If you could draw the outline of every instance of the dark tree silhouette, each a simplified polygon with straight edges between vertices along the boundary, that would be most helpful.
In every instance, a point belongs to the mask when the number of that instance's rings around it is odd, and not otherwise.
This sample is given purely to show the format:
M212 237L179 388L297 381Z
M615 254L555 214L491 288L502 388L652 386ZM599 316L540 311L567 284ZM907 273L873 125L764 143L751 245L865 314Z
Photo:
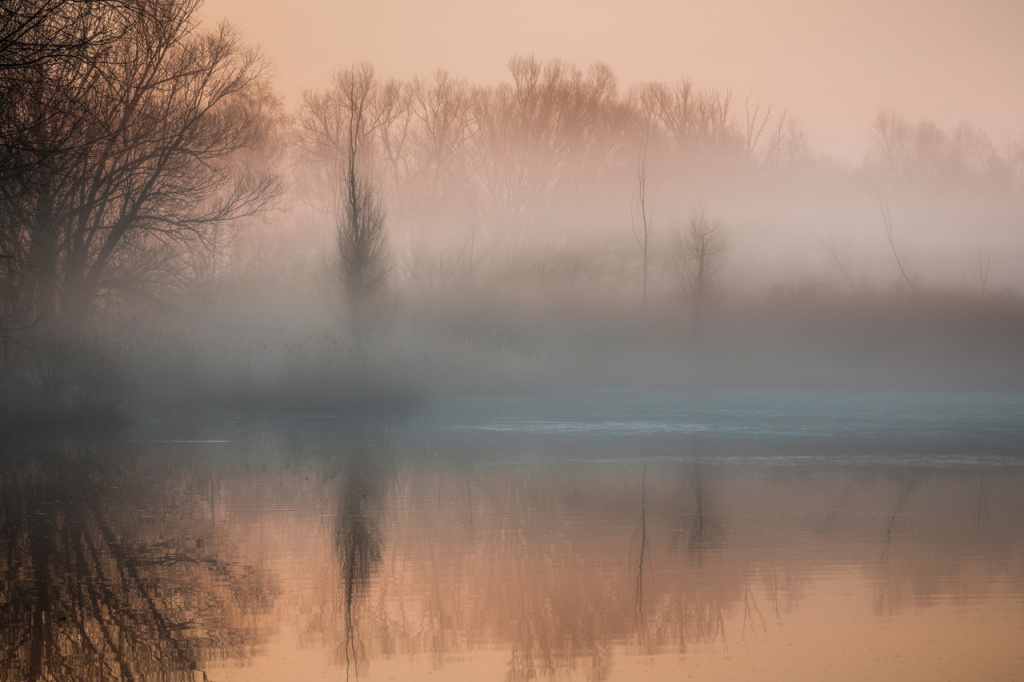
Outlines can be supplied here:
M364 343L369 324L377 311L386 289L390 268L384 206L373 176L373 142L380 126L381 89L370 66L364 65L336 74L332 88L324 93L306 93L300 122L304 143L311 162L320 169L325 177L322 200L334 223L337 242L337 280L346 303L354 341L358 347Z
M62 155L80 147L89 130L83 108L70 105L80 92L70 85L87 82L86 75L125 27L117 0L89 2L74 0L0 0L0 331L8 331L26 321L17 318L23 292L32 279L28 270L45 264L29 261L25 230L33 225L34 195L49 192L54 167ZM45 207L41 206L35 224L50 222ZM38 249L33 255L33 261L40 261Z
M211 245L217 226L264 210L278 190L273 174L237 162L238 152L260 143L262 107L258 97L264 71L259 54L244 47L228 25L206 34L195 27L199 0L141 0L114 6L103 20L111 36L85 58L71 61L59 53L40 67L47 77L32 77L25 86L30 92L11 127L21 129L17 186L1 198L9 258L15 268L6 279L20 285L19 312L28 321L55 316L72 328L82 327L95 303L119 298L158 295L162 288L187 282L194 263Z

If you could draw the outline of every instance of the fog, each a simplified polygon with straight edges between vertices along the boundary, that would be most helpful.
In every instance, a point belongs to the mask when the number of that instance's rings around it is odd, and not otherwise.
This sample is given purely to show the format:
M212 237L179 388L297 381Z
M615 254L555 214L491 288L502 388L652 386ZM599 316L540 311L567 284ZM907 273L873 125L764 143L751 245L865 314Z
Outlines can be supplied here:
M317 412L407 406L438 393L577 385L1018 389L1024 386L1024 272L1024 128L1010 60L1013 7L985 4L962 26L964 50L946 50L929 74L951 59L989 85L961 93L970 106L941 99L932 81L910 79L939 49L923 37L894 48L891 33L911 22L906 5L887 26L865 32L908 57L873 90L860 82L881 57L842 38L822 65L862 58L840 99L857 96L858 105L838 114L812 78L809 47L771 52L778 79L768 79L748 46L732 61L675 76L692 46L668 59L629 59L617 40L568 41L559 55L541 34L508 48L497 74L489 51L477 66L428 49L351 54L364 38L299 67L287 44L294 25L267 34L271 9L174 0L150 0L77 12L73 3L40 4L36 38L4 33L2 179L3 413L14 420L109 418L157 409ZM842 19L795 13L802 36ZM603 4L585 22L606 23L621 12ZM523 30L517 19L491 46L504 45ZM959 30L944 7L942 35ZM246 32L215 23L222 11ZM366 8L355 13L370 24L382 17ZM385 26L370 25L367 36L386 35ZM750 45L777 45L758 33ZM994 35L970 32L1000 24ZM623 16L626 35L636 18Z
M642 678L864 679L1009 676L1020 667L1024 552L1020 534L1024 397L1024 5L998 0L870 0L842 9L818 2L527 0L518 3L177 0L0 0L0 679L499 679L632 680Z

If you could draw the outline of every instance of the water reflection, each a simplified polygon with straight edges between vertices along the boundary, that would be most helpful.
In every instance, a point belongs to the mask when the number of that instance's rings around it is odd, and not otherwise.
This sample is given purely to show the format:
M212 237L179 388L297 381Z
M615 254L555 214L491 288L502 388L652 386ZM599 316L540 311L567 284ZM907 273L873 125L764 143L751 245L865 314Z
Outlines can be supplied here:
M149 677L192 679L212 658L249 658L257 640L254 616L273 599L271 578L256 567L233 561L229 543L214 527L209 481L199 471L144 463L132 447L113 440L61 440L6 454L0 478L2 537L0 559L4 572L0 634L0 678L7 680L72 679L135 679Z
M391 480L382 467L346 467L338 498L338 571L344 579L343 620L348 626L345 661L359 675L374 673L369 660L385 661L403 655L424 655L426 669L439 669L476 650L503 650L505 679L522 680L565 674L601 680L614 676L615 658L714 651L729 656L734 646L779 635L791 613L799 611L811 585L843 569L842 589L851 592L862 582L877 614L891 616L932 600L959 599L978 602L1005 589L1020 595L1020 542L1009 524L976 536L976 528L956 521L967 511L975 524L976 499L959 508L955 503L964 480L962 474L907 472L796 472L791 479L706 466L635 463L459 466L431 468L405 461ZM1008 487L1000 497L1009 511L1015 498ZM683 525L678 512L680 487L685 493Z
M334 536L341 581L343 628L342 652L347 673L360 674L360 661L369 657L371 650L362 636L364 627L373 628L372 614L361 612L361 599L381 563L383 541L380 519L385 491L384 454L371 448L370 440L361 428L349 432L345 450L340 457L341 474L338 492Z
M873 668L856 651L893 651L923 660L943 641L984 648L960 651L951 675L1012 670L1024 647L1012 634L1024 626L1024 538L1020 531L1024 470L880 465L720 464L713 451L683 444L684 456L624 451L619 444L590 443L586 452L572 451L562 442L501 442L489 453L475 441L434 439L398 428L287 422L219 424L195 435L203 444L69 442L6 459L2 475L2 679L135 678L206 671L211 679L416 679L441 672L447 679L619 679L676 674L690 665L723 677L822 677L825 665L839 665L827 677L888 675L885 660ZM919 662L910 676L931 677L928 662Z

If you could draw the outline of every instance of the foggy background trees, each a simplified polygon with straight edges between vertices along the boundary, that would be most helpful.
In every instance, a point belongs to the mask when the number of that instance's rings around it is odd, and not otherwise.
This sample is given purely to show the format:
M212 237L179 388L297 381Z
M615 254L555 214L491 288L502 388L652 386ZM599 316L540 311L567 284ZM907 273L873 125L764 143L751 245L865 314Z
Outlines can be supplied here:
M699 326L700 320L708 295L720 276L723 264L728 248L728 240L721 222L707 217L703 206L691 216L688 226L685 230L676 230L673 234L673 254L677 269L677 276L690 304L695 328Z
M594 325L628 330L638 290L647 316L665 328L663 345L686 347L684 328L713 317L818 305L840 309L852 297L872 297L880 311L895 299L886 294L912 279L918 300L984 301L1016 310L1024 181L1024 146L1019 138L999 140L966 122L951 129L883 111L870 127L873 147L860 163L841 163L817 154L795 118L754 95L698 86L685 78L622 87L611 68L513 55L502 83L476 85L444 71L406 81L382 77L369 65L340 67L328 86L286 109L271 87L265 60L228 26L201 26L197 0L30 1L4 4L0 39L0 310L6 387L33 384L26 367L63 365L24 355L85 344L71 354L99 367L122 352L154 385L173 386L190 376L222 395L257 390L265 397L291 395L289 405L320 394L305 381L340 382L322 363L350 364L350 347L374 348L379 366L403 367L412 354L438 374L477 360L509 375L549 361L557 347L578 358L568 338ZM96 391L64 376L60 405ZM166 357L200 364L157 381ZM687 225L677 235L652 229L655 198L659 225ZM626 332L608 331L585 337L615 339ZM712 286L723 306L708 306Z

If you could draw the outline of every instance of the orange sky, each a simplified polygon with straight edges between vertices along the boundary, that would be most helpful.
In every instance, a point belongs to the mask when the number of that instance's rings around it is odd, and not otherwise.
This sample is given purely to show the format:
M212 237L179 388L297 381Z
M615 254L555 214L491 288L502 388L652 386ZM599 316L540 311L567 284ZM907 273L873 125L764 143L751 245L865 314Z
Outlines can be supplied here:
M963 119L985 128L999 147L1012 135L1024 135L1024 0L774 0L518 0L498 3L484 0L207 0L203 15L208 21L227 19L275 63L279 89L292 104L302 89L324 87L331 72L359 61L370 61L382 76L407 78L443 68L477 83L506 78L506 61L515 53L568 60L583 66L600 59L614 68L623 87L642 80L673 80L685 75L699 86L730 87L741 102L748 92L803 122L812 147L842 157L857 157L868 145L871 121L879 110L887 107L912 117L929 117L947 129Z

